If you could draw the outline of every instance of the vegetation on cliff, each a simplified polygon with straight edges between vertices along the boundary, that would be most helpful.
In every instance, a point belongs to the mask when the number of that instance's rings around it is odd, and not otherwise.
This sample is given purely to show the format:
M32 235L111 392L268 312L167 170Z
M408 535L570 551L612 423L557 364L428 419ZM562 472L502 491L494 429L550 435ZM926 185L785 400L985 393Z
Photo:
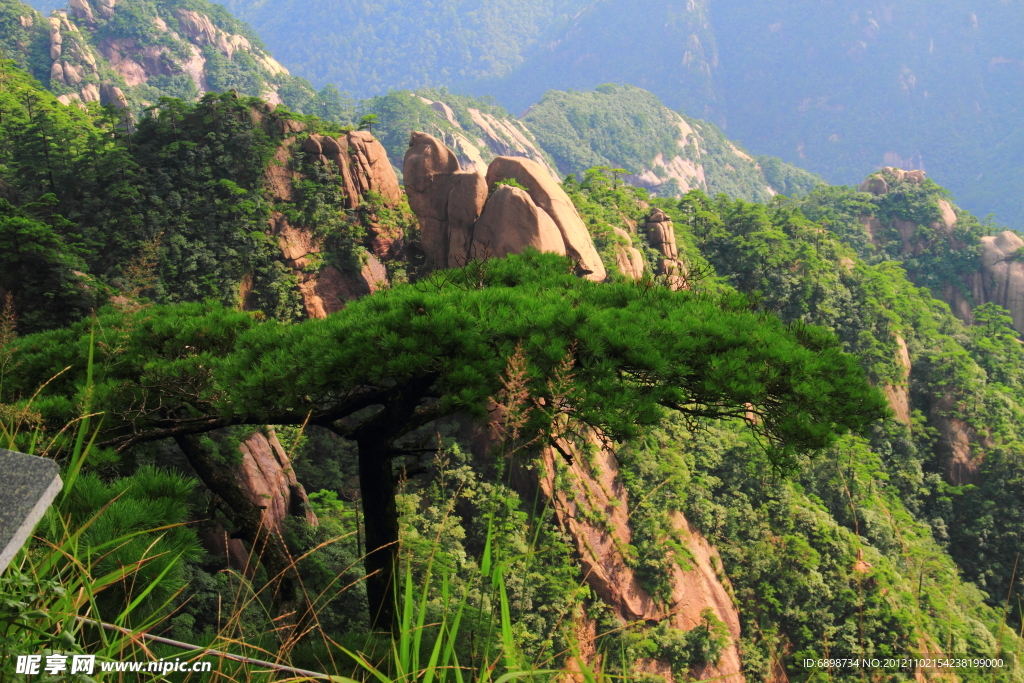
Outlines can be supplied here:
M386 588L359 567L362 556L398 538L398 566L424 594L403 593L399 620L419 609L427 624L439 623L458 594L474 633L451 646L468 671L499 660L493 672L572 666L600 654L607 675L709 677L741 669L749 681L861 678L862 670L807 671L801 658L910 656L944 652L1005 659L1003 670L958 670L960 679L1019 681L1020 574L1024 361L1013 317L974 283L987 230L922 176L886 171L860 188L825 188L759 203L703 191L653 198L605 166L566 180L564 190L609 274L607 283L577 279L564 257L532 254L431 273L422 268L426 245L374 136L227 93L189 102L168 98L130 127L115 107L64 107L10 62L3 63L0 125L0 293L7 303L0 325L0 424L5 444L58 457L77 483L56 512L97 539L140 535L115 556L96 557L96 572L118 561L144 578L113 581L89 613L192 642L283 649L292 664L351 676L355 649L378 665L391 641L369 633ZM333 315L308 303L329 270L373 276L373 287L337 293ZM81 567L49 562L42 541L23 554L20 565L73 587ZM32 623L53 639L65 628L49 616L15 610L0 616L23 634ZM142 518L177 527L160 538L160 560L133 566L130 555L155 537ZM714 592L722 602L688 614L681 596L694 584ZM969 317L953 315L951 287L969 297ZM446 642L435 626L423 626L425 649ZM639 272L622 269L623 248L638 252ZM56 521L43 535L58 546L66 541ZM403 93L423 117L440 110ZM91 522L86 511L109 503L110 515Z

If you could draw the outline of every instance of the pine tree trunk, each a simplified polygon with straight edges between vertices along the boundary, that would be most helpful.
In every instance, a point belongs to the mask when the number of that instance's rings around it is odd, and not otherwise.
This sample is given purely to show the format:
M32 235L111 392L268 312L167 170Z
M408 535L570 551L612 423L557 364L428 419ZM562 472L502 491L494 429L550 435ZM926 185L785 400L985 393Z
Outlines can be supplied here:
M392 468L390 448L382 439L362 439L357 441L359 454L359 468L365 549L364 561L369 612L373 628L394 631L396 626L395 601L395 584L398 552L399 524L396 500L396 483Z

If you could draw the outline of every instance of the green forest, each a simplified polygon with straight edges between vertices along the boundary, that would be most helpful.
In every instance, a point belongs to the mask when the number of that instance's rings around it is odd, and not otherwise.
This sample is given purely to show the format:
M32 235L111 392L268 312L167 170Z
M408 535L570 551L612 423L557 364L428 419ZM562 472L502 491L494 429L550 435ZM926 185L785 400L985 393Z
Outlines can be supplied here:
M523 138L563 177L558 185L609 274L603 283L579 277L573 257L529 248L503 258L471 258L457 268L429 271L430 224L412 208L414 175L401 167L410 131L485 136L479 112L506 122L496 104L435 90L397 91L356 105L335 90L308 91L308 105L260 100L262 84L207 93L156 91L120 107L114 100L64 104L22 57L0 61L0 447L56 460L64 485L34 535L0 577L0 681L19 681L18 655L90 654L101 664L122 661L212 661L212 671L161 673L169 681L337 680L364 683L744 680L753 683L898 680L1020 681L1024 625L1019 556L1024 540L1024 353L1016 295L999 292L988 253L996 227L955 206L951 193L923 176L885 168L860 187L832 186L775 158L748 156L713 125L674 114L640 88L608 85L591 92L550 92L525 119ZM662 195L624 182L658 154L680 149L679 121L692 130L706 186ZM505 178L480 192L529 197L526 185ZM92 680L153 680L153 675L98 671ZM87 680L78 673L58 671L29 680ZM639 273L627 274L622 255L636 253ZM428 102L445 102L455 123ZM999 263L1021 268L1015 253Z

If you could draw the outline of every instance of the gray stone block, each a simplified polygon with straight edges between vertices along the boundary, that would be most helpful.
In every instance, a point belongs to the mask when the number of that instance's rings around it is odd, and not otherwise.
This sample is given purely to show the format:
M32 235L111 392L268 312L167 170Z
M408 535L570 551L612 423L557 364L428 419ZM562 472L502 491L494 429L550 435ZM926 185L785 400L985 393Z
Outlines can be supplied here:
M62 487L58 464L51 460L0 449L0 574L4 571L9 563L24 544Z

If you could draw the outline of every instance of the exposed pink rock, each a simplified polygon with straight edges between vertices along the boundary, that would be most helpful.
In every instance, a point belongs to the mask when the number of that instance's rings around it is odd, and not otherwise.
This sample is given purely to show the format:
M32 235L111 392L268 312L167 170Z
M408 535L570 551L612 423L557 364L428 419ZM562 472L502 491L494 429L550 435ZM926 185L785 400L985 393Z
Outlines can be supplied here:
M616 265L621 273L634 280L638 280L643 277L644 269L644 261L642 253L634 247L621 244L615 245ZM624 239L631 245L632 239L628 232L619 228L614 228L615 234Z
M265 431L257 431L239 444L239 450L242 456L241 464L232 471L254 505L264 508L263 521L266 528L277 534L282 534L284 530L284 521L288 515L301 517L314 526L319 522L309 505L305 490L297 481L287 454L282 447L271 427Z
M95 22L95 20L92 9L87 0L70 0L69 7L72 16L83 20L90 24Z
M265 174L267 183L275 201L295 201L296 197L293 183L297 176L291 166L291 156L289 152L289 145L294 142L294 138L286 138L276 151L273 158L267 166Z
M981 456L975 457L971 445L979 440L976 430L962 419L953 416L957 408L958 400L950 393L946 393L934 401L929 412L929 419L940 435L935 449L940 456L949 482L955 485L974 484L978 483Z
M914 235L917 229L917 225L914 222L898 218L894 218L894 226L900 238L901 242L902 253L907 255L920 253L921 245L913 240Z
M388 279L386 270L379 260L369 253L366 262L357 273L343 272L333 266L325 266L316 273L300 273L299 288L307 314L311 318L322 318L343 308L347 302L363 297L388 286Z
M587 271L586 278L596 281L603 281L607 274L587 228L568 196L540 163L524 157L497 157L489 165L486 177L487 187L492 188L500 180L515 180L525 188L536 205L548 213L560 230L567 254L578 262L582 270Z
M484 210L488 195L486 181L480 172L454 173L449 178L447 184L450 188L447 201L447 267L462 267L469 258L474 231L474 226Z
M870 177L861 184L859 188L860 192L869 192L875 195L882 195L887 194L889 189L888 184L885 179L880 176L875 175Z
M941 225L947 235L952 235L952 232L957 222L957 216L951 204L946 199L939 199L938 205L941 215Z
M543 252L550 252L565 255L566 251L559 229L550 216L535 204L527 192L519 188L503 185L498 188L488 200L482 214L476 222L469 254L475 258L497 258L512 254L522 253L528 246Z
M303 131L306 129L305 123L293 119L279 118L276 122L279 133L284 136L291 136Z
M910 171L906 171L904 175L904 179L914 183L919 184L923 183L926 175L923 170L912 170Z
M315 133L303 140L302 145L303 151L312 156L319 157L323 152L320 140L324 137Z
M104 83L100 88L101 100L102 104L110 104L119 109L126 109L128 106L128 101L126 96L120 88L108 83Z
M560 448L573 456L571 465L566 464L560 455L551 447L544 450L541 492L551 500L558 522L575 542L585 582L622 621L668 622L675 628L688 631L701 623L701 611L709 608L729 628L730 640L717 665L706 665L692 672L697 680L724 678L733 681L744 681L739 653L740 621L717 552L679 512L673 513L672 522L676 536L689 551L691 558L679 558L672 570L672 597L669 605L658 605L640 584L633 570L625 561L621 550L630 544L632 536L629 517L631 507L627 492L619 477L616 459L611 451L600 447L592 458L579 453L568 443L560 442ZM657 672L672 682L671 669L663 662L646 662L646 669ZM598 526L586 521L596 514L604 521ZM562 468L561 485L555 485L555 472Z
M394 169L391 165L384 147L368 131L353 131L347 134L348 149L352 162L351 168L354 182L362 195L371 192L380 195L388 206L395 207L400 203L402 195Z
M894 384L887 384L883 386L883 391L891 408L894 412L896 419L907 426L911 426L911 412L909 398L909 380L911 369L911 361L907 345L902 336L897 334L895 338L897 347L895 357L901 373L899 380Z
M177 9L175 13L179 20L179 26L183 34L200 45L211 44L217 44L217 29L206 15L191 10Z
M482 213L487 196L487 186L482 176L477 172L463 173L454 152L437 139L424 133L413 132L405 156L403 170L409 203L419 222L421 245L426 256L427 269L463 266L468 255L474 222Z
M996 236L986 236L981 239L981 257L984 280L985 298L1007 309L1013 318L1016 330L1024 335L1024 261L1017 258L1024 255L1020 250L1024 245L1024 240L1015 232L1005 231Z
M666 214L658 208L646 220L645 229L651 246L660 251L666 259L674 260L678 259L678 253L676 237L673 224Z

